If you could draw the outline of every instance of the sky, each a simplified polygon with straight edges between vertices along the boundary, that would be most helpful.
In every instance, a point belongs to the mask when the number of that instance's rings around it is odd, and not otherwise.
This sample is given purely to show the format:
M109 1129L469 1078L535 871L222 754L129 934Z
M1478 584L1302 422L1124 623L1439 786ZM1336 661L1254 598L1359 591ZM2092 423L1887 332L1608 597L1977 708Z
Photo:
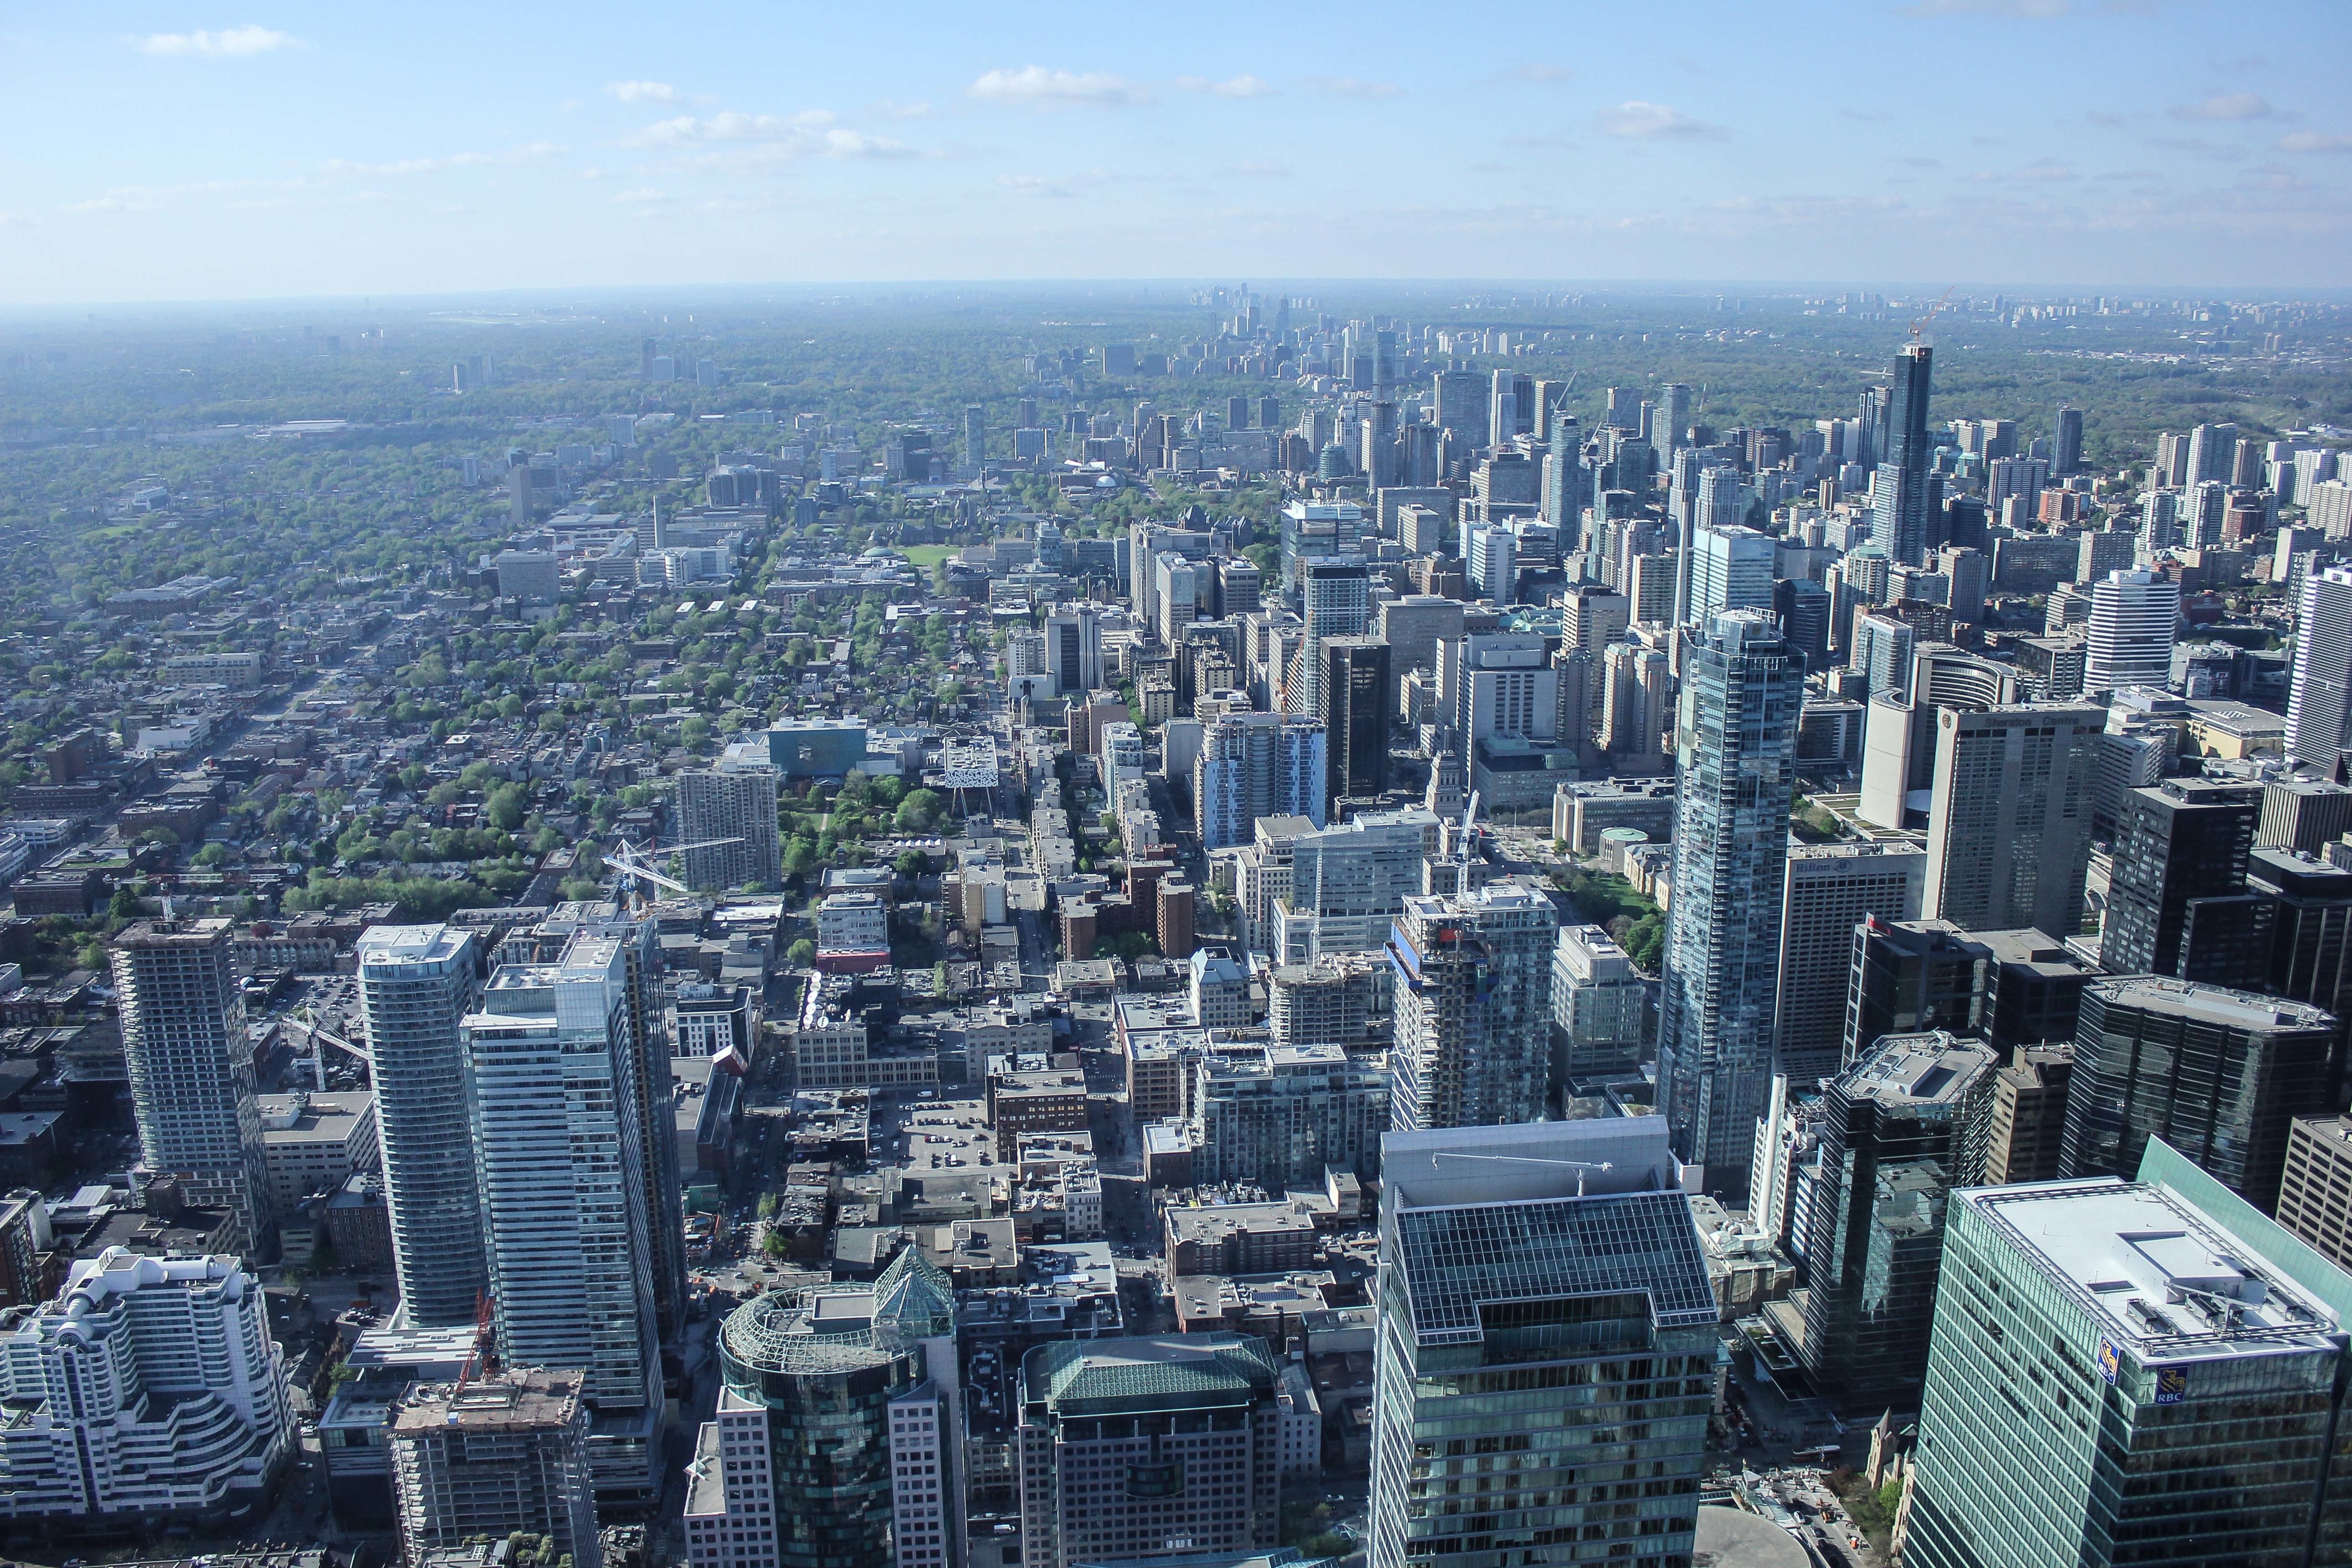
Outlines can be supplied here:
M96 1L0 13L0 305L820 281L1201 279L1712 279L2279 291L2352 284L2352 102L2340 88L2352 27L2346 0L1851 0L1847 3L1188 5L539 4L304 5L289 0Z

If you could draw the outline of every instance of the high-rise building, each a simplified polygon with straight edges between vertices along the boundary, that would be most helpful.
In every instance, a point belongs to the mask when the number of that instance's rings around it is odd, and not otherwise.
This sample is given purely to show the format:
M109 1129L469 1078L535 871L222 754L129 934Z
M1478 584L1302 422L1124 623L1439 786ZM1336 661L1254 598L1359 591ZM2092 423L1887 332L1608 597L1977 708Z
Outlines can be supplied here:
M2196 980L2257 981L2267 969L2267 933L2252 931L2242 917L2197 921L2191 942L2191 913L2199 900L2241 895L2263 800L2259 785L2168 778L2159 785L2126 792L2113 851L2108 906L2102 935L2101 962L2110 973L2158 974Z
M1078 695L1105 687L1100 612L1087 605L1066 605L1048 616L1045 624L1046 668L1055 679L1054 695Z
M555 1553L571 1557L578 1568L596 1568L602 1559L588 1455L589 1409L581 1396L580 1372L517 1368L458 1384L412 1384L391 1414L387 1440L396 1523L405 1561L421 1564L428 1552L457 1548L480 1539L502 1540L518 1531L546 1538Z
M1997 1057L1987 1046L1938 1032L1885 1036L1830 1082L1824 1092L1804 1253L1807 1269L1801 1358L1813 1388L1843 1408L1905 1401L1924 1373L1941 1261L1948 1197L1954 1189L1975 1184Z
M1877 470L1873 485L1873 537L1895 564L1916 565L1923 563L1927 545L1930 470L1934 442L1928 427L1932 350L1928 344L1915 342L1901 348L1893 363L1885 444L1878 447Z
M1827 669L1829 661L1828 646L1832 606L1828 593L1822 584L1807 579L1780 579L1774 584L1774 608L1780 616L1783 633L1793 647L1804 659L1809 672Z
M691 887L709 890L759 883L772 889L782 886L781 852L778 837L778 774L772 767L756 765L684 771L677 775L677 800L681 831L688 846L683 856L685 881Z
M442 925L372 927L362 935L356 948L356 975L370 1054L384 1191L403 1310L410 1322L427 1326L471 1323L487 1284L481 1215L477 1193L460 1027L479 987L478 962L473 935Z
M2084 415L2081 409L2062 405L2056 411L2053 442L2053 474L2062 477L2079 472L2083 467Z
M1194 798L1198 830L1204 850L1252 843L1256 819L1270 816L1304 816L1319 828L1327 822L1327 736L1320 720L1253 711L1222 713L1206 725L1195 766Z
M1578 1120L1479 1129L1391 1133L1384 1142L1369 1529L1371 1568L1492 1568L1500 1541L1538 1564L1604 1560L1653 1568L1691 1560L1718 1313L1680 1171L1658 1118Z
M1440 371L1433 373L1432 393L1434 422L1440 428L1452 433L1451 449L1463 454L1488 447L1492 443L1488 379L1470 371Z
M2320 779L2287 778L2266 781L2255 842L2256 848L2283 848L2293 854L2317 857L2352 827L2352 787Z
M1856 926L1874 918L1890 923L1917 920L1924 883L1927 855L1916 843L1892 839L1792 846L1789 848L1780 925L1775 1031L1777 1068L1795 1084L1808 1084L1838 1072L1841 1062Z
M1725 527L1703 527L1696 531L1688 618L1702 626L1723 610L1774 608L1775 542L1769 536L1735 523ZM1729 473L1736 485L1737 470L1709 470L1702 479L1703 485L1717 473Z
M2305 577L2298 605L2295 646L2289 693L2286 751L2291 759L2333 773L2352 743L2352 569L2331 567Z
M1395 704L1390 694L1391 684L1389 646L1377 637L1349 636L1326 638L1318 648L1324 666L1318 681L1321 720L1327 742L1326 806L1341 799L1375 799L1386 790L1388 782L1388 737Z
M1942 1272L1910 1480L1903 1561L1910 1568L2111 1568L2126 1563L2290 1565L2328 1561L2352 1519L2352 1500L2329 1481L2346 1373L2344 1274L2297 1249L2277 1226L2168 1151L2154 1150L2137 1182L2101 1180L1960 1191L1949 1199Z
M1392 811L1359 811L1344 824L1286 837L1286 885L1267 894L1262 926L1253 911L1251 945L1270 952L1278 964L1311 963L1323 955L1379 952L1405 896L1423 890L1423 861L1440 851L1440 820L1431 810L1417 806Z
M2143 570L2116 570L2091 586L2092 602L2085 648L2084 679L2086 691L2098 692L2133 685L2166 686L2168 682L2180 612L2180 585Z
M1685 1158L1704 1167L1711 1188L1745 1190L1756 1121L1769 1095L1788 837L1804 669L1768 611L1741 609L1717 616L1687 652L1677 742L1679 782L1659 1046L1659 1103Z
M1321 1045L1351 1046L1389 1042L1391 1026L1388 1017L1388 972L1384 958L1367 953L1325 953L1311 963L1277 965L1267 976L1269 1044L1279 1047ZM1381 1124L1386 1123L1386 1103L1383 1100Z
M2152 976L2106 978L2089 984L2083 994L2061 1160L2068 1177L2135 1172L2151 1139L2160 1138L2246 1201L2267 1210L2279 1191L2294 1118L2327 1110L2336 1027L2332 1016L2308 1004Z
M1667 383L1661 387L1653 426L1652 441L1661 451L1670 453L1687 444L1693 403L1691 387L1684 384Z
M984 466L986 458L987 431L984 407L977 404L966 405L963 413L963 427L964 458L967 468L976 474Z
M1943 707L1936 710L1937 749L1929 813L1928 861L1922 911L1969 930L2034 929L2066 935L2082 928L2097 751L2107 711L2099 706L2028 703L1998 705L1975 712Z
M2339 1268L2352 1267L2352 1116L2335 1114L2296 1117L2292 1123L2285 1164L2276 1208L2277 1222L2290 1233Z
M1962 1173L1960 1185L2004 1185L2056 1179L2060 1173L2065 1107L2073 1063L2072 1042L2052 1046L2015 1047L2010 1062L1995 1071L1979 1169L1975 1173Z
M1974 1036L1983 1034L1983 1010L1991 955L1984 944L1948 921L1931 920L1902 921L1870 917L1853 928L1840 1061L1846 1066L1862 1060L1881 1037L1940 1031Z
M1554 950L1550 991L1550 1017L1561 1048L1563 1077L1569 1081L1638 1069L1648 1037L1649 985L1633 967L1629 957L1601 925L1562 926Z
M253 1052L239 982L231 963L232 922L225 919L137 921L116 936L110 953L142 1162L151 1172L179 1177L183 1200L197 1206L226 1208L237 1216L246 1247L268 1257L273 1226Z
M1451 895L1405 897L1387 948L1396 970L1392 1125L1401 1131L1533 1121L1544 1113L1549 1087L1549 1005L1552 954L1559 921L1550 900L1529 890L1496 885Z
M499 965L463 1028L474 1153L499 1349L503 1363L583 1369L582 1395L594 1414L590 1447L600 1497L617 1502L649 1500L658 1490L659 1444L664 1402L638 1094L626 956L617 937L583 933L573 937L558 963Z
M66 1525L136 1535L170 1527L208 1532L246 1529L268 1509L296 1443L283 1352L274 1338L261 1283L229 1256L162 1258L111 1246L73 1265L58 1297L38 1306L12 1308L0 1322L0 1392L10 1412L7 1440L0 1445L0 1519L26 1529Z
M1390 1121L1390 1074L1377 1055L1355 1056L1336 1043L1301 1046L1235 1045L1206 1050L1193 1063L1186 1131L1192 1147L1192 1180L1203 1186L1240 1182L1275 1192L1321 1188L1330 1171L1368 1178L1377 1175L1381 1138Z
M1371 619L1369 567L1362 560L1324 557L1306 560L1301 566L1300 610L1304 631L1299 648L1299 677L1289 684L1290 711L1309 717L1322 712L1322 684L1325 674L1321 646L1328 638L1361 637L1369 630Z
M1018 1424L1013 1436L1020 1496L1022 1561L1030 1568L1058 1568L1197 1554L1237 1561L1277 1546L1280 1528L1281 1367L1263 1339L1217 1331L1148 1338L1078 1340L1039 1345L1024 1357L1017 1380Z

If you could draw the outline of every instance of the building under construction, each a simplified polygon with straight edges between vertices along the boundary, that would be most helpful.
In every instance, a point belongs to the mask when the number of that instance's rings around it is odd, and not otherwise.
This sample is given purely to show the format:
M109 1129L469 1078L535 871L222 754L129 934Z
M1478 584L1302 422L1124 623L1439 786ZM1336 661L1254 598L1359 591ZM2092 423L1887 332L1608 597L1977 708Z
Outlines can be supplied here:
M476 1538L503 1539L517 1531L550 1538L556 1557L569 1555L576 1568L600 1568L598 1531L587 1443L591 1415L582 1398L581 1373L526 1367L449 1384L416 1384L403 1400L392 1422L390 1460L396 1517L404 1555L413 1564L430 1550L456 1547Z

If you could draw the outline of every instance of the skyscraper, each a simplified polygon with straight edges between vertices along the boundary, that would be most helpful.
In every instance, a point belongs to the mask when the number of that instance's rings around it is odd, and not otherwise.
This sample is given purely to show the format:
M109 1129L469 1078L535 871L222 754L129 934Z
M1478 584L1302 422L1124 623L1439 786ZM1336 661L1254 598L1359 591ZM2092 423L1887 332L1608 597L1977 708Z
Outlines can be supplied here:
M1327 638L1319 645L1324 666L1318 684L1327 748L1326 803L1347 798L1375 799L1387 789L1390 718L1395 703L1390 699L1390 648L1379 637L1349 636Z
M1441 429L1453 433L1448 448L1459 457L1491 445L1488 379L1470 371L1440 371L1433 373L1432 393L1434 421Z
M474 938L443 925L372 927L362 934L356 949L357 980L369 1045L394 1267L405 1316L419 1326L472 1322L487 1279L481 1215L476 1188L460 1027L480 984Z
M987 439L985 414L982 405L971 403L963 409L964 455L967 468L976 475L985 465Z
M2247 864L2261 809L2261 786L2168 778L2159 785L2126 792L2113 851L2108 909L2102 935L2101 962L2112 973L2160 974L2195 980L2257 981L2267 969L2267 941L2249 959L2235 952L2252 932L2238 910L2219 932L2202 921L2193 942L2186 943L2194 900L2231 898L2244 891Z
M2107 711L2097 706L2030 703L1998 705L1977 712L1940 707L1929 816L1928 863L1923 913L1972 930L2037 929L2058 935L2081 930L2097 750Z
M2094 584L2085 652L2084 689L2094 693L2132 685L2167 686L2169 682L2173 646L2177 638L2180 607L2180 585L2143 570L2116 570Z
M1387 948L1396 972L1392 1127L1412 1131L1535 1121L1544 1113L1549 1085L1549 1016L1552 954L1559 921L1550 900L1523 889L1495 886L1454 895L1417 895L1404 899Z
M117 935L110 953L142 1162L153 1173L180 1177L183 1200L195 1205L230 1209L242 1226L246 1246L258 1257L271 1255L274 1219L266 1167L253 1052L239 983L229 960L232 923L224 918L179 921L139 921Z
M2053 444L2053 474L2063 477L2080 471L2083 466L2084 412L2076 407L2062 405L2056 410Z
M473 1144L499 1354L505 1364L583 1368L583 1395L595 1415L590 1447L599 1497L613 1501L648 1501L657 1491L663 1390L643 1165L625 958L619 939L575 936L559 963L500 965L463 1028Z
M2304 578L2295 626L2295 647L2288 703L2287 752L2291 759L2333 773L2352 741L2352 569L2330 567Z
M1774 601L1775 542L1769 537L1737 523L1722 527L1702 527L1696 532L1688 620L1703 626L1716 614L1733 609L1772 609ZM1719 472L1732 473L1736 488L1737 471L1710 469L1702 478L1703 487Z
M1315 557L1302 563L1300 612L1304 628L1298 657L1300 678L1290 684L1291 711L1311 718L1321 711L1322 657L1319 650L1323 640L1336 637L1360 637L1369 630L1372 617L1368 563L1359 558Z
M1873 488L1873 537L1895 564L1920 565L1925 560L1928 532L1929 470L1934 445L1928 427L1932 350L1927 343L1913 342L1904 345L1894 360L1886 414L1886 443L1879 449Z
M1818 1157L1804 1249L1808 1273L1801 1357L1814 1388L1843 1409L1906 1400L1924 1373L1937 1289L1948 1194L1975 1183L1997 1058L1989 1047L1940 1032L1886 1036L1832 1080L1824 1093Z
M778 837L778 773L772 766L736 764L711 770L686 770L677 774L677 799L681 832L689 847L683 855L683 881L699 889L717 889L757 883L772 889L782 887L781 853Z
M1101 614L1090 605L1063 605L1046 617L1044 630L1046 642L1045 657L1048 673L1055 679L1055 695L1077 695L1104 688Z
M1321 720L1254 711L1220 714L1206 726L1195 767L1194 803L1203 848L1217 848L1251 843L1256 820L1266 816L1304 816L1320 828L1327 821L1327 735Z
M1717 1330L1717 1310L1680 1171L1656 1117L1391 1133L1384 1142L1371 1454L1370 1559L1372 1568L1492 1568L1500 1542L1535 1563L1563 1564L1622 1546L1627 1565L1690 1561Z
M2326 1110L2336 1021L2319 1007L2269 996L2152 976L2103 978L2084 987L2060 1160L2065 1175L2120 1174L2137 1170L2151 1138L2160 1138L2248 1202L2268 1210L2276 1200L2294 1117Z
M1679 786L1659 1046L1659 1104L1685 1158L1704 1167L1710 1188L1745 1190L1757 1117L1769 1097L1783 889L1803 668L1767 610L1740 610L1717 616L1687 654L1677 736Z
M2101 1180L1962 1191L1950 1198L1902 1555L1907 1568L2109 1568L2123 1563L2301 1565L2331 1560L2352 1516L2352 1498L2331 1480L2345 1374L2346 1277L2294 1245L2277 1226L2168 1151L2156 1150L2136 1183Z
M1792 846L1788 852L1778 972L1775 1036L1778 1068L1795 1084L1807 1084L1839 1071L1856 926L1874 916L1886 922L1916 920L1924 884L1926 853L1917 844L1891 839L1879 842L1848 842Z
M1653 426L1653 442L1662 452L1670 453L1687 444L1687 433L1693 405L1691 387L1684 384L1667 383L1661 387Z

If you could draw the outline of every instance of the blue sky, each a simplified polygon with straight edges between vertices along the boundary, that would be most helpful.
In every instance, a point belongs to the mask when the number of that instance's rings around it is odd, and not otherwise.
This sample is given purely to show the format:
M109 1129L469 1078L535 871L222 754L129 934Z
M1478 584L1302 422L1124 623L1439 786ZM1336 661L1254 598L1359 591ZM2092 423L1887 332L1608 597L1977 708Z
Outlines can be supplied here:
M2352 6L2336 0L1858 0L1858 4L1141 5L422 4L320 6L280 0L17 7L0 21L0 302L33 303L808 280L1189 278L1733 279L2261 289L2352 285L2352 112L2339 82L2352 47Z

